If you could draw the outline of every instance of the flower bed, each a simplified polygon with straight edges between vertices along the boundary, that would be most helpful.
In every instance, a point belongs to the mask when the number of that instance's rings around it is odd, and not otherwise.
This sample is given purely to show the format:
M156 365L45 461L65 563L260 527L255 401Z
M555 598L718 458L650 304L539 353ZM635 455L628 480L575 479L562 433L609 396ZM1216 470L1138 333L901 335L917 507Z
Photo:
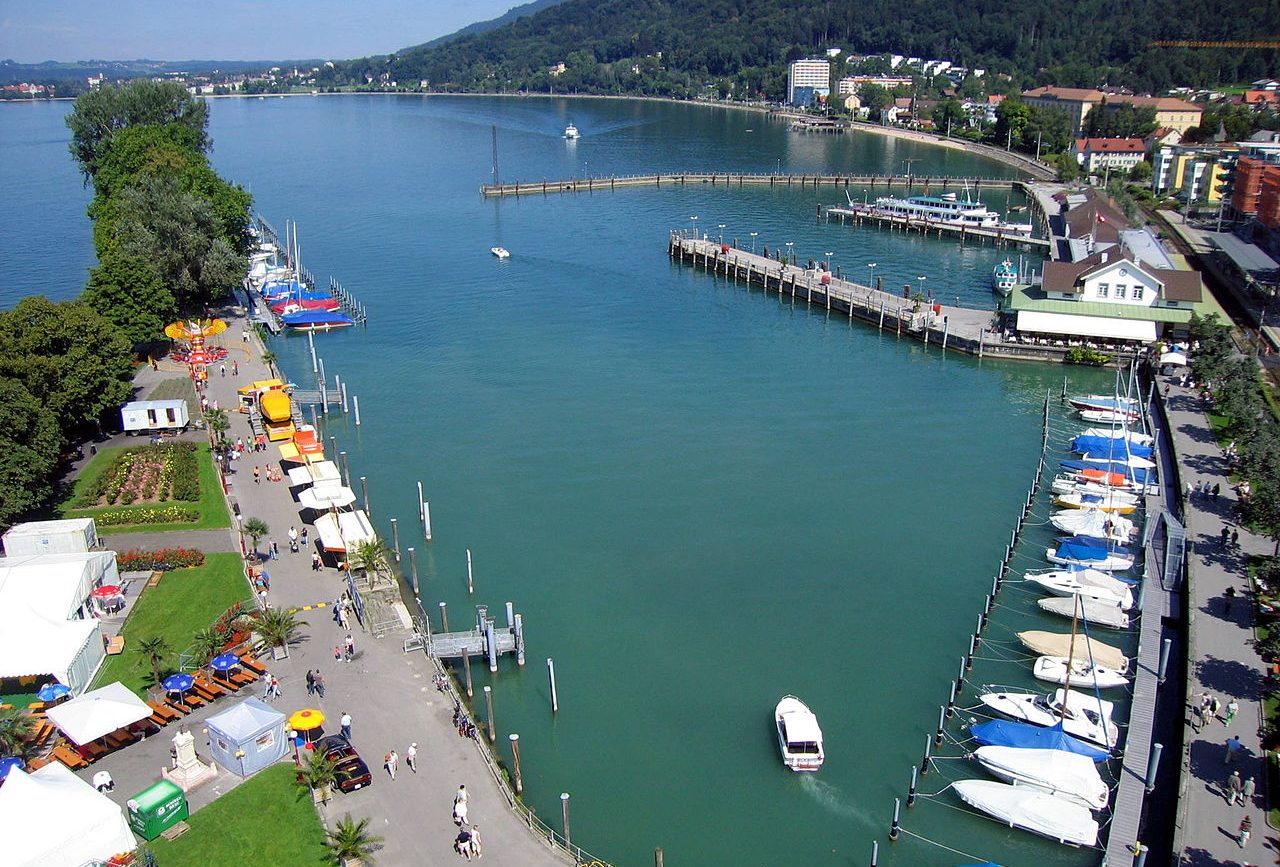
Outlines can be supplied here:
M118 571L164 571L203 565L205 561L204 553L196 549L174 548L151 550L132 550L116 554Z
M137 502L158 503L177 500L191 502L198 501L200 497L199 471L196 444L187 441L144 446L122 450L93 482L82 489L75 503L77 507L91 507L103 505L129 505Z
M97 525L108 526L180 523L197 523L200 519L200 511L197 507L176 506L140 507L110 510L94 514L94 519Z

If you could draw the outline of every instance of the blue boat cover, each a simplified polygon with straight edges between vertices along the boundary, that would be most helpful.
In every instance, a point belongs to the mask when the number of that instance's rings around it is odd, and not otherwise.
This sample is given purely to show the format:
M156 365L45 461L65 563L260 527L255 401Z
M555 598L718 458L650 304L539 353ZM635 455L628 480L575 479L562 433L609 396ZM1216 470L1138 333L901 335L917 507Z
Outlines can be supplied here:
M1058 558L1080 561L1104 561L1111 555L1107 548L1099 548L1074 542L1063 542L1058 547L1055 553Z
M1058 538L1059 543L1091 547L1128 556L1132 553L1127 547L1116 545L1111 541L1087 536L1064 536Z
M318 300L331 299L332 297L328 292L316 290L305 289L277 294L263 295L270 302L280 301L289 299L312 300Z
M298 326L316 323L329 323L354 324L353 320L345 314L337 311L315 310L306 310L293 313L285 314L280 318L286 326Z
M1148 458L1152 455L1152 447L1148 445L1141 445L1133 443L1126 444L1123 439L1098 436L1086 436L1082 435L1074 438L1071 444L1072 451L1082 454L1092 454L1098 456L1108 456L1114 459L1122 459L1129 456Z
M1145 468L1132 468L1121 462L1110 462L1100 463L1074 459L1060 462L1060 466L1067 469L1082 470L1098 470L1122 474L1134 481L1141 484L1148 482L1148 476L1153 472ZM1155 481L1153 476L1150 481Z
M1025 723L1002 720L993 720L970 727L970 731L977 742L984 745L1024 748L1055 749L1087 756L1097 763L1110 757L1108 751L1088 744L1064 732L1060 723L1050 727L1040 727Z

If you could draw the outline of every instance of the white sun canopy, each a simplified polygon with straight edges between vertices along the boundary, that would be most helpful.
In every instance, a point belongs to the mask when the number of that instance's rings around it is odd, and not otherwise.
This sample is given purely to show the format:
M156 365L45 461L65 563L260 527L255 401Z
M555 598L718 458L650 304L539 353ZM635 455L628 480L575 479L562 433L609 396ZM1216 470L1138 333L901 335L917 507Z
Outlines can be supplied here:
M1130 340L1147 343L1156 340L1156 323L1151 321L1032 311L1018 312L1017 329L1026 332Z
M327 484L332 485L342 485L340 470L332 460L325 460L294 468L288 472L291 487L310 485L322 486Z
M104 862L115 855L133 851L137 845L120 806L57 761L30 774L17 769L10 771L0 789L0 837L4 842L4 863L16 867L47 867L51 865L77 865Z
M342 508L353 504L356 500L356 496L350 488L339 485L322 485L306 488L299 493L298 502L302 507L319 511L326 511L332 508Z
M47 710L46 717L71 740L79 745L83 745L123 727L149 717L153 712L152 708L140 699L119 682L114 682Z
M362 542L376 541L377 536L364 512L360 510L356 511L324 514L316 519L315 526L320 537L322 547L327 551L345 553Z

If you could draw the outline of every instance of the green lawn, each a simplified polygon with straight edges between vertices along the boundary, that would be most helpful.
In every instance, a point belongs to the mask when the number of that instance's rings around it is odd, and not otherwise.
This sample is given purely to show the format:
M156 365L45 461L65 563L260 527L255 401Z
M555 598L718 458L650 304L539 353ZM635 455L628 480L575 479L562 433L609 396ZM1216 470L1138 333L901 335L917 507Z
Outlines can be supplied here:
M248 864L272 865L276 867L315 867L325 864L324 831L307 790L295 785L296 773L292 763L284 763L264 770L197 812L187 820L191 829L173 841L158 838L149 844L160 867L182 867L189 864L207 867L241 867Z
M158 635L166 638L173 653L173 667L177 665L177 655L192 644L195 632L211 626L232 604L251 599L250 588L244 576L242 560L238 553L209 553L204 566L168 571L158 585L145 591L139 598L124 624L125 650L121 654L107 657L94 682L96 687L118 680L142 696L148 686L149 675L145 664L136 652L139 642Z
M210 446L201 442L197 454L197 464L199 468L200 500L196 503L200 516L198 521L189 523L146 524L98 526L99 535L106 536L125 532L183 530L199 530L231 527L231 522L213 461ZM103 449L83 468L70 492L57 507L58 517L93 517L101 512L151 508L154 504L140 505L132 507L112 506L92 508L73 508L70 504L76 501L81 490L102 475L119 449ZM180 501L171 501L179 505L191 505Z

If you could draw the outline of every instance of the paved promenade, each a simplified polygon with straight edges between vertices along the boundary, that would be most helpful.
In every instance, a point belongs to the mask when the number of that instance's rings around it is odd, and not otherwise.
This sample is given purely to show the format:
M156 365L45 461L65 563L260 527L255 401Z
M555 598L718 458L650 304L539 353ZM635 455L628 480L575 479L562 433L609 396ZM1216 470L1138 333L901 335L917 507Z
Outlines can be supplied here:
M1178 454L1184 498L1187 484L1220 485L1220 496L1194 494L1187 509L1188 540L1195 548L1189 556L1190 574L1187 600L1191 665L1188 701L1197 704L1204 693L1218 697L1221 706L1217 716L1201 727L1188 707L1175 855L1180 865L1274 864L1277 858L1277 834L1267 825L1263 790L1265 783L1259 734L1264 686L1264 665L1251 645L1253 620L1245 563L1246 555L1271 553L1272 544L1235 525L1236 496L1230 485L1227 462L1212 435L1201 398L1173 384L1166 402L1173 441ZM1228 777L1233 769L1239 770L1242 780L1255 779L1258 793L1244 805L1229 804ZM1252 834L1246 847L1237 842L1239 825L1247 815L1252 821ZM1235 735L1244 746L1236 758L1228 763L1226 741ZM1239 530L1239 545L1221 543L1223 525ZM1227 706L1233 700L1239 705L1234 721L1226 725ZM1230 605L1226 590L1235 589L1236 601Z
M385 838L385 847L375 856L380 865L443 864L463 860L451 850L456 830L451 818L454 794L461 783L469 790L469 819L480 828L485 862L498 865L552 865L572 863L534 836L510 809L474 742L459 737L452 724L453 698L432 686L433 664L422 652L402 653L401 636L393 633L378 641L355 626L356 658L350 663L335 661L333 649L344 638L327 607L300 613L306 638L290 650L290 658L268 663L271 671L282 682L283 695L272 703L287 714L306 707L320 708L327 718L326 733L337 733L339 717L346 711L353 717L353 744L369 765L375 781L367 789L335 797L321 813L328 826L345 813L373 819L371 831ZM245 516L264 519L281 548L280 559L269 563L271 606L294 608L335 601L346 586L335 569L312 572L309 551L288 553L287 528L304 526L286 483L253 482L253 465L279 461L278 451L271 445L266 453L248 453L233 464L229 495L238 501ZM105 759L81 774L88 780L97 769L109 768L118 783L113 797L121 803L155 778L167 761L173 726L158 735ZM228 317L231 326L221 340L239 362L239 376L220 377L215 367L207 395L222 407L235 407L235 388L268 375L256 338L247 345L240 340L241 321ZM186 544L194 534L133 534L108 540L113 544ZM233 704L225 698L189 719L199 754L209 759L200 720ZM218 779L193 793L193 805L200 806L239 781L224 771ZM231 530L208 531L207 550L238 550L239 541ZM324 699L307 695L304 676L310 669L322 670L327 685ZM230 438L249 437L247 417L231 412ZM382 756L392 749L401 756L394 782L382 767ZM419 744L418 773L408 769L403 758L411 741ZM261 684L247 688L241 695L261 695Z

